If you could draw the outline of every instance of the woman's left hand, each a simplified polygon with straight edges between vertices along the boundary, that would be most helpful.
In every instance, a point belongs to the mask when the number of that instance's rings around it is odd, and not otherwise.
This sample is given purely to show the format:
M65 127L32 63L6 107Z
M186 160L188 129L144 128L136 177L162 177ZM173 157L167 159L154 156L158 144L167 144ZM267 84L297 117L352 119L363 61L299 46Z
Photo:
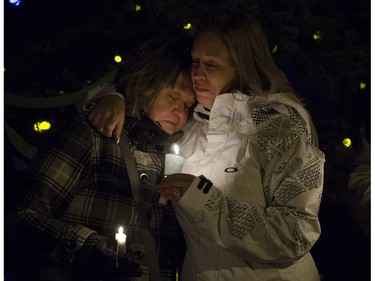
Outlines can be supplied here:
M181 174L174 174L166 176L157 186L157 190L161 195L163 197L168 200L172 202L178 202L188 189L195 178L195 176L188 174L183 174L179 173Z
M115 141L119 141L122 130L123 132L123 127L125 120L125 100L117 95L109 94L103 97L90 111L88 114L88 119L91 125L97 129L99 133L100 133L107 137L113 137Z

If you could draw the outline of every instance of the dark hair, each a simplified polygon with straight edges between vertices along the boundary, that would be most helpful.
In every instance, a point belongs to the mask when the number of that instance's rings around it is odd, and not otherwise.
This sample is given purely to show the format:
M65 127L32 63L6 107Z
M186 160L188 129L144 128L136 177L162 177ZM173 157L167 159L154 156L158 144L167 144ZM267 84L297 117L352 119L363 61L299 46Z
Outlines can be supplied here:
M191 41L189 37L178 36L173 38L166 36L161 36L152 38L128 54L115 77L115 81L118 86L118 91L124 94L126 101L126 113L136 117L140 117L148 106L152 104L162 88L169 87L173 87L177 79L180 74L187 75L190 82L191 54Z

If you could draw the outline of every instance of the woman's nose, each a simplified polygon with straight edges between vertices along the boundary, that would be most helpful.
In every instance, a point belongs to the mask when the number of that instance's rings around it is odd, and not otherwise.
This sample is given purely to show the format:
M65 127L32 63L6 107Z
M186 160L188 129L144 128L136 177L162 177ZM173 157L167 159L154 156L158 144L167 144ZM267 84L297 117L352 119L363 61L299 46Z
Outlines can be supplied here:
M202 78L201 79L205 78L205 73L203 69L203 67L198 64L199 65L194 66L192 69L192 77L196 79Z
M181 117L182 116L185 114L186 114L185 106L183 102L180 102L176 104L173 111L174 113Z

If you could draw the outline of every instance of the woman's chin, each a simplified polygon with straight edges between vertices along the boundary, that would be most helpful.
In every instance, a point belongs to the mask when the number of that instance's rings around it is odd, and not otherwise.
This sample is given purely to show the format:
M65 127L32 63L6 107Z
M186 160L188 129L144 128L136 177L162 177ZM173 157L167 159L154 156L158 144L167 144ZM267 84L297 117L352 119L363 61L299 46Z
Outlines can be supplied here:
M163 126L161 127L164 132L166 132L166 133L171 135L175 133L176 132L176 128L175 126L171 126L165 125L167 126Z
M203 106L208 109L211 109L213 105L213 101L205 99L202 99L202 101L198 100L199 103Z
M215 98L211 96L205 95L196 94L196 98L198 102L202 105L207 108L212 108L212 106L214 102Z

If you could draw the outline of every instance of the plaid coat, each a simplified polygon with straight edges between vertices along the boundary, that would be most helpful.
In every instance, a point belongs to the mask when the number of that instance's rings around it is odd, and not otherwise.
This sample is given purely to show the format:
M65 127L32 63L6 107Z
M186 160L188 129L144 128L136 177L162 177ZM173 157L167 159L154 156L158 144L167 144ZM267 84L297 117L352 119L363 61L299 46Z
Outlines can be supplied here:
M30 265L34 272L34 277L29 277L31 273L24 273L28 280L69 280L69 270L71 253L80 249L88 236L95 232L108 238L109 242L115 243L115 234L118 230L119 226L123 226L127 237L127 249L137 254L144 274L139 280L148 280L147 261L141 231L139 227L125 164L120 148L112 139L104 137L91 128L84 116L78 116L66 121L63 126L50 137L46 145L41 147L28 169L23 185L28 191L22 204L6 218L6 228L16 243L17 251L21 250L26 260L17 264L19 274L23 265ZM176 267L179 262L176 258L178 246L177 237L179 230L172 207L158 204L158 196L154 188L163 176L164 156L165 150L179 136L170 136L161 131L150 119L136 120L127 116L125 130L130 140L133 154L136 159L139 175L143 173L147 175L143 191L146 204L146 211L155 239L162 271L163 280L174 280Z

